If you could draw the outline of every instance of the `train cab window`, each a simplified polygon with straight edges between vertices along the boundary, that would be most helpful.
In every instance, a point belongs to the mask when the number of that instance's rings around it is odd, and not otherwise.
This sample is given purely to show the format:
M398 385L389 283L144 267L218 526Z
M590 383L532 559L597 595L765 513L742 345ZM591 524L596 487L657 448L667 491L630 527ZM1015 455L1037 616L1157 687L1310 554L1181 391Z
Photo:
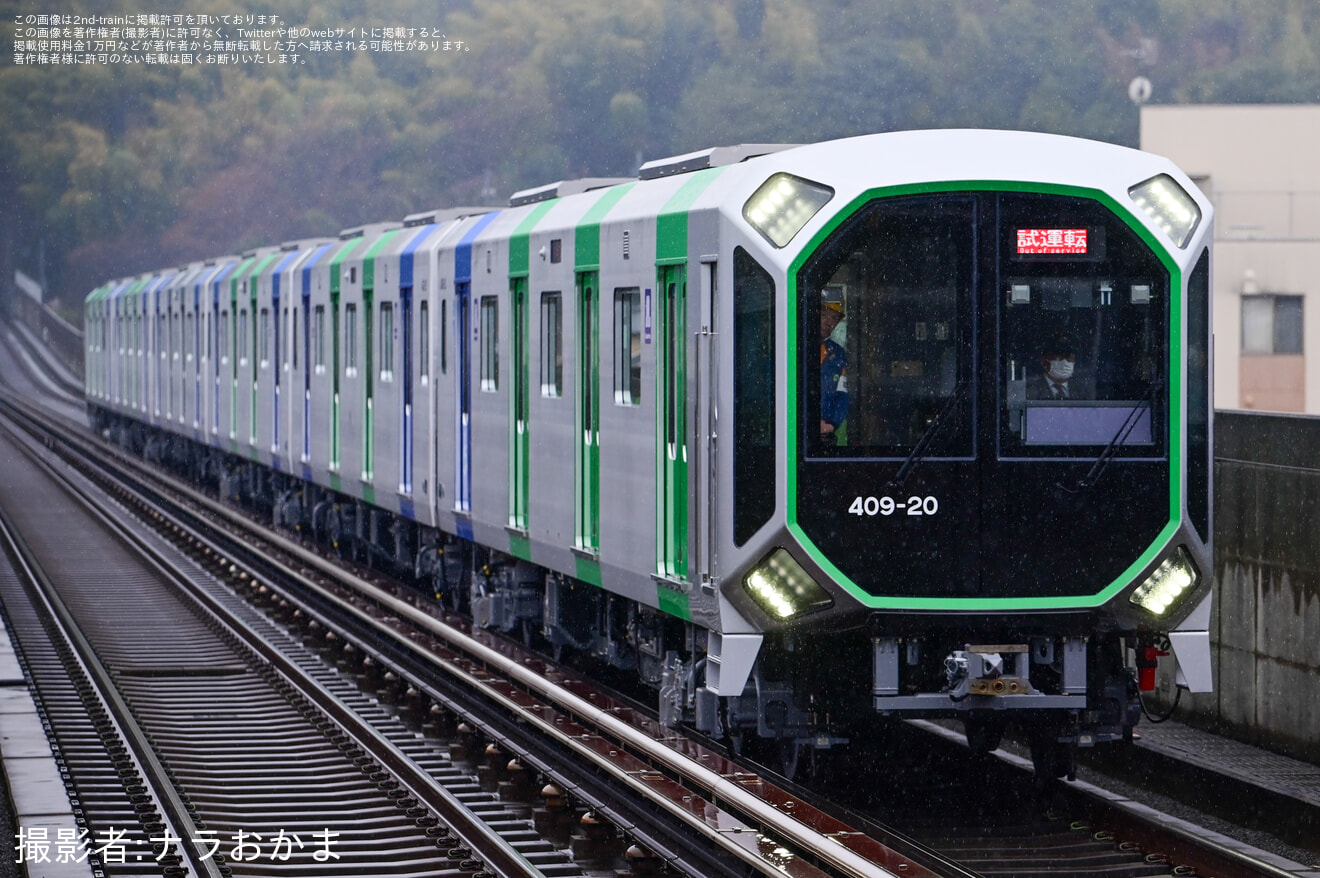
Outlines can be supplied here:
M926 457L969 457L973 454L972 395L972 296L975 268L975 201L967 195L943 195L879 200L864 207L841 225L817 250L798 275L799 305L803 444L809 457L907 458L917 449Z
M1162 453L1158 435L1162 426L1167 342L1168 273L1140 238L1100 204L1088 200L1041 196L1004 196L1001 201L1000 250L1000 347L1002 358L1001 454L1066 455L1113 446L1126 455L1150 456Z

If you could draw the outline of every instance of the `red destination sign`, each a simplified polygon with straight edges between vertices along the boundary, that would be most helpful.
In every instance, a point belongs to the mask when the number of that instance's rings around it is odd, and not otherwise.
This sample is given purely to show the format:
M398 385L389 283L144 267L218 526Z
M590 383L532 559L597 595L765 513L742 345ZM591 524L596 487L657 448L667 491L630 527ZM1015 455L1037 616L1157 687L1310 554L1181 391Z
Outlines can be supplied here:
M1017 255L1086 255L1088 251L1088 229L1017 229Z

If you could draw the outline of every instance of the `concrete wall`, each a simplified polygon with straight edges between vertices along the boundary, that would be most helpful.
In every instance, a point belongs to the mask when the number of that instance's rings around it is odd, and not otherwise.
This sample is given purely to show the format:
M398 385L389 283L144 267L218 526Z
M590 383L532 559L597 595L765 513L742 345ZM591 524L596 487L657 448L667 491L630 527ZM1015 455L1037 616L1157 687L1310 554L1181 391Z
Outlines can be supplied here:
M1215 664L1215 693L1182 697L1181 718L1232 736L1313 761L1320 761L1320 417L1217 412L1215 422L1215 612L1210 625ZM1161 695L1172 694L1172 679L1160 673Z

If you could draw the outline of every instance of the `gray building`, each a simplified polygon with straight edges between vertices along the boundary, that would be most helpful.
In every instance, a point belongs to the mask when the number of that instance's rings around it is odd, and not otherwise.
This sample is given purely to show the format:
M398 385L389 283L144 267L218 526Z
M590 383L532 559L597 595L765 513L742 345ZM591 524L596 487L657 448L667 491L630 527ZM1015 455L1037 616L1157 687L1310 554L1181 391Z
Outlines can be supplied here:
M1193 177L1216 207L1216 224L1213 278L1215 337L1215 408L1320 414L1320 159L1320 105L1178 105L1141 108L1141 149L1169 157Z

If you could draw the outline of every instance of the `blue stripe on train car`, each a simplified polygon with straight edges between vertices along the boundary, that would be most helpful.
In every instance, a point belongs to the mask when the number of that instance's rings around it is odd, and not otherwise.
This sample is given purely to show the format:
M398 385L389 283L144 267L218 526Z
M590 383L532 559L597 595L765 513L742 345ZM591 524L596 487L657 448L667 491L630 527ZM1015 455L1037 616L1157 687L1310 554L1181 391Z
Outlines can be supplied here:
M413 283L415 252L432 232L441 226L433 223L420 228L418 232L405 248L401 251L400 258L399 284L400 288L412 287Z
M455 273L454 284L471 282L471 259L472 243L480 232L502 212L497 211L482 216L462 238L455 250Z
M410 520L416 520L414 502L410 499L406 499L400 496L400 514Z
M458 536L467 540L474 540L474 531L472 521L464 516L459 516L456 521L456 528Z

